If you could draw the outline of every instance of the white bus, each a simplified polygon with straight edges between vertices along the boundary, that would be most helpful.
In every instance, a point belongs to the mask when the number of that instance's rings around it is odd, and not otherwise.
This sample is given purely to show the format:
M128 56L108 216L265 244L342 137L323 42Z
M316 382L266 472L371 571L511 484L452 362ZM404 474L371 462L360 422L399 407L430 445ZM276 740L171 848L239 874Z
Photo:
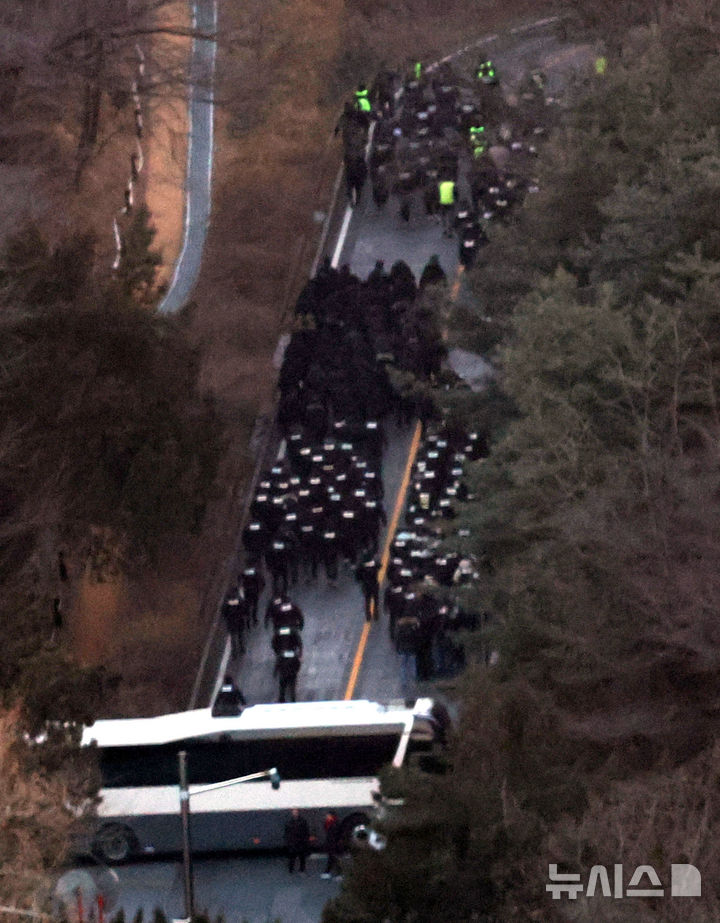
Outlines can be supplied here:
M212 717L210 708L149 718L100 720L83 730L82 745L97 748L102 784L91 851L112 864L145 855L181 851L182 833L179 793L179 751L186 751L191 817L191 844L194 852L274 848L282 846L284 827L292 808L299 808L308 821L316 843L322 842L324 816L329 809L336 810L346 839L358 825L368 823L379 787L377 775L383 765L402 766L411 751L431 749L438 730L431 715L432 699L418 699L411 709L401 704L382 704L361 700L255 705L232 717ZM204 786L277 768L282 782L276 791L267 779L200 791Z

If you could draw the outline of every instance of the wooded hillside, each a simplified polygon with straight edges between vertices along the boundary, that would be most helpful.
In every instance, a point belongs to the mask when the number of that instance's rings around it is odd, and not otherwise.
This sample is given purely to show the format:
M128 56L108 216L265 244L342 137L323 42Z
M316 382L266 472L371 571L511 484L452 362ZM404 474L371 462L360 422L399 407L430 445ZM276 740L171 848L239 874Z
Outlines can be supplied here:
M482 591L474 602L493 616L485 642L499 652L497 665L477 664L467 675L460 706L462 716L444 776L406 779L408 806L390 822L387 850L359 857L343 895L326 910L325 923L345 921L594 920L710 920L719 914L717 849L712 832L719 810L716 786L720 664L718 527L720 523L718 377L720 278L720 33L714 11L704 4L680 3L627 34L604 73L578 86L539 163L540 190L506 227L494 230L471 275L474 308L457 311L454 335L495 357L500 384L468 418L476 426L494 418L492 455L475 467L471 489L477 498L453 525L470 530L470 549L485 565ZM668 888L670 863L694 863L703 875L703 899L552 900L546 889L550 862L586 881L591 865L624 863L627 879L638 864L652 864Z

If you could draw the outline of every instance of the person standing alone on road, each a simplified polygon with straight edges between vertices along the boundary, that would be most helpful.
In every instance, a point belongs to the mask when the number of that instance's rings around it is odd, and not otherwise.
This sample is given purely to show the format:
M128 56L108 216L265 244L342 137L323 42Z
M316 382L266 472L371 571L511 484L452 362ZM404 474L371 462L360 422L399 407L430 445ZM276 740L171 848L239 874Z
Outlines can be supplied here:
M310 832L307 820L301 816L299 810L295 808L292 812L291 819L286 823L284 833L284 840L287 851L289 872L293 874L296 860L299 860L299 871L304 874L306 870L306 860L310 850Z
M327 863L325 872L320 876L325 879L330 879L333 875L337 878L341 877L340 873L339 858L341 851L341 836L339 820L336 812L331 810L326 815L324 824L325 836L325 849L327 853Z

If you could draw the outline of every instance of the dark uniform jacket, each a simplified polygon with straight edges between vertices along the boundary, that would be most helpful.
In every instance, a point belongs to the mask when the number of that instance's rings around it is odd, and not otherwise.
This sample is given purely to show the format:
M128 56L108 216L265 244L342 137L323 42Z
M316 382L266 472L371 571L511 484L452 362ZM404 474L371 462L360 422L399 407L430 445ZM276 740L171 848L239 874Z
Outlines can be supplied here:
M301 816L297 818L293 817L286 823L284 833L284 840L286 848L291 852L298 853L303 853L309 851L310 832L308 822Z

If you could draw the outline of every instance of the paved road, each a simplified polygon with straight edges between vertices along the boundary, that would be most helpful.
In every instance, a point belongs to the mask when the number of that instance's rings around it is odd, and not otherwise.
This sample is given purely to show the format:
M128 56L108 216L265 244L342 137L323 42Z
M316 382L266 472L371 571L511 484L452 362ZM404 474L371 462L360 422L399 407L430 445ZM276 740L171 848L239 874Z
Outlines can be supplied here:
M193 866L196 912L206 911L212 921L220 914L230 923L274 923L277 919L285 923L318 923L325 903L339 892L340 882L320 879L320 874L324 869L324 856L310 856L307 865L307 876L289 875L284 858L263 856L195 859ZM122 897L112 913L122 906L129 921L140 907L149 921L155 908L163 909L169 920L184 918L184 906L181 862L151 861L117 868Z
M188 114L188 156L186 176L186 197L182 248L166 295L158 308L162 313L173 313L180 309L188 300L198 278L211 211L211 186L213 159L213 84L215 65L216 41L197 37L192 41ZM193 4L193 27L199 35L215 35L217 27L217 0L197 0Z

